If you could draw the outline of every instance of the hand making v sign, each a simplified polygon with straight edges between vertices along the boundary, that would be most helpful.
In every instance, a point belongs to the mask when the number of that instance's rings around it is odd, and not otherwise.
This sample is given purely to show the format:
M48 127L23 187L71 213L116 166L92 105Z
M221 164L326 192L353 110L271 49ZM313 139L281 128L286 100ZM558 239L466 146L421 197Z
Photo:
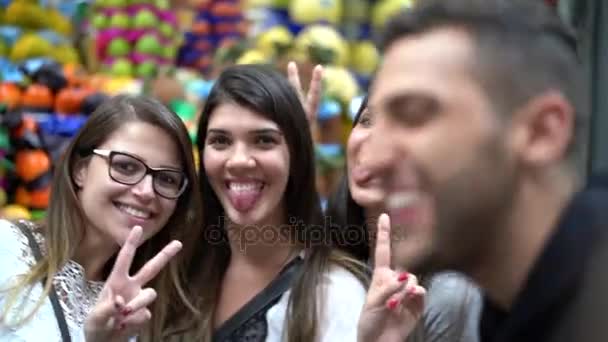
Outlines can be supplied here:
M143 288L147 283L155 277L182 248L181 242L173 241L163 248L155 257L150 260L132 277L129 273L138 245L139 246L142 234L142 228L136 225L130 232L124 244L118 254L113 268L106 282L95 307L89 314L85 323L85 333L87 342L126 340L135 335L151 317L151 313L147 308L156 298L156 291L151 288Z
M287 71L288 79L297 92L309 123L309 128L314 139L318 138L319 130L317 123L317 116L322 95L322 90L323 68L321 65L316 65L313 69L310 82L307 93L304 92L299 75L299 71L296 63L292 61L288 63Z
M391 235L390 220L387 214L383 214L379 217L378 224L373 275L363 310L359 320L358 333L358 342L370 341L381 342L404 342L416 325L422 315L424 306L425 289L419 285L415 275L405 272L397 272L391 268Z

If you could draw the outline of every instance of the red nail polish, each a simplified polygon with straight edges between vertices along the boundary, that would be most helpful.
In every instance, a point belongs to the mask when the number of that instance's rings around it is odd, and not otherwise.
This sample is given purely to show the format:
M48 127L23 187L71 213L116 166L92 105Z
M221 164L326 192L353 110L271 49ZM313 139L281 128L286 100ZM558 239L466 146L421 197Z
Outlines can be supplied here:
M121 311L122 315L124 315L125 316L131 313L133 311L129 308L125 308Z
M398 301L397 299L392 299L390 300L389 300L387 305L389 309L393 310L394 309L397 307Z
M406 281L409 277L409 273L405 272L403 273L401 273L398 278L398 281L402 282Z

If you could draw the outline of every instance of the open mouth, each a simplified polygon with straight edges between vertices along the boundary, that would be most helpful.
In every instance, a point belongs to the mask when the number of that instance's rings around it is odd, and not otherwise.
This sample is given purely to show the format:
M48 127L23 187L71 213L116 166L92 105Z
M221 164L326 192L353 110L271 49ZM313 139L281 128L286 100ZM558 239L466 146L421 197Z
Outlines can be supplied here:
M392 222L398 224L412 223L417 218L418 214L417 208L422 196L418 191L402 191L389 195L386 201L386 205Z
M125 214L130 216L135 219L140 220L147 220L153 217L155 215L151 211L138 207L134 207L134 206L118 202L113 202L116 208Z
M392 194L387 198L387 207L390 209L401 209L406 208L415 204L419 200L420 196L416 191L405 191Z
M240 212L246 212L252 209L259 200L266 185L265 182L248 180L249 181L238 181L230 180L225 182L227 190L228 197L233 207Z

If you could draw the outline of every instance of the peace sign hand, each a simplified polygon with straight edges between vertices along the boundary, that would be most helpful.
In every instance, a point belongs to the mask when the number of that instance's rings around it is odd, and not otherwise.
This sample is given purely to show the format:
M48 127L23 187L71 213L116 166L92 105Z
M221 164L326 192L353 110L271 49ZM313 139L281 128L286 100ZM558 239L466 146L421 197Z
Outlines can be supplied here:
M288 80L295 89L298 94L301 103L305 111L313 137L318 133L317 120L317 115L321 99L322 89L323 67L320 65L316 65L313 71L307 94L305 95L302 87L296 62L290 61L287 67Z
M383 214L379 217L375 253L375 265L371 283L363 310L359 320L358 331L358 341L397 342L403 342L413 330L423 313L425 289L419 285L416 277L412 274L406 272L402 273L397 272L390 268L391 258L390 229L390 220L387 214Z
M142 228L136 225L130 232L116 259L114 266L100 294L97 304L89 314L85 323L85 333L87 342L126 340L131 336L135 335L151 317L151 312L146 308L156 299L156 291L151 288L143 288L143 286L153 279L182 248L182 244L178 241L173 241L163 248L155 257L150 260L132 277L128 274L142 234Z

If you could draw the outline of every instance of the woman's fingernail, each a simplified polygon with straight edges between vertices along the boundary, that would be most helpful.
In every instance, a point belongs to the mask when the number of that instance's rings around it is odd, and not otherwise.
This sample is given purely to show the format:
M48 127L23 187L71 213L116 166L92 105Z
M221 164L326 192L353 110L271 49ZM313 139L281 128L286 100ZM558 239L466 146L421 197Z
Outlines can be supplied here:
M392 310L396 308L398 304L398 300L396 299L392 299L390 300L389 300L387 304L388 308Z
M131 313L133 311L129 308L125 308L120 312L125 316Z
M398 281L402 282L406 281L409 277L409 273L405 272L403 273L401 273L398 278Z

